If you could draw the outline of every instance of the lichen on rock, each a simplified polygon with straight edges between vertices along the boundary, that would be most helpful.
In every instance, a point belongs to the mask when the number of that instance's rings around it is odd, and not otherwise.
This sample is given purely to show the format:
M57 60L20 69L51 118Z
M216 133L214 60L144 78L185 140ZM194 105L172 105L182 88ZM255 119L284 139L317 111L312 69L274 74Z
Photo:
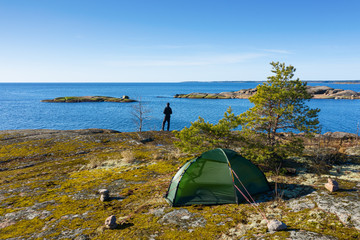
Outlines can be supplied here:
M288 226L288 230L274 233L267 232L267 221L248 203L206 206L197 205L178 208L171 207L162 196L168 189L168 184L180 165L194 156L178 152L174 146L174 135L170 132L147 132L146 138L151 137L154 141L145 141L136 133L124 133L100 129L66 131L48 130L16 130L0 131L0 239L175 239L283 239L287 238L302 239L314 237L321 239L340 239L344 236L349 239L360 238L359 229L359 163L356 156L351 156L351 161L335 165L325 174L310 172L306 158L297 159L296 174L277 176L270 172L265 173L273 188L277 184L277 193L271 192L254 197L258 207L268 219L278 219ZM329 177L339 182L339 191L329 193L323 187ZM111 215L116 216L118 226L112 230L104 228L104 220ZM108 189L111 194L108 201L100 202L99 189ZM124 160L124 151L129 151L132 155L126 164L121 164ZM348 138L344 151L356 146Z

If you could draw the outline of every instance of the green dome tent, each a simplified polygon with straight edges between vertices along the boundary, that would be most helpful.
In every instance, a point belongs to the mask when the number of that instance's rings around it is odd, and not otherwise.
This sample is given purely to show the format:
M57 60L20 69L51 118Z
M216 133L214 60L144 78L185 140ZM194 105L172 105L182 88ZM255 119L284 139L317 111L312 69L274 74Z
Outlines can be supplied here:
M178 171L172 179L165 197L173 206L177 206L197 204L204 204L204 205L238 203L245 200L244 193L252 195L268 191L271 189L265 176L260 169L249 161L238 154L234 151L227 149L222 149L218 148L204 153L200 156L184 164Z

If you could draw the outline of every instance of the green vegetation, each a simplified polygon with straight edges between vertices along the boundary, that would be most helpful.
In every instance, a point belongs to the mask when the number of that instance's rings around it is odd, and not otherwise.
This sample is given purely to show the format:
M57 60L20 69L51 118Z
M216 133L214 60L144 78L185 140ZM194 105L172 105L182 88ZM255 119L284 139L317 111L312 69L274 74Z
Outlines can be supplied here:
M229 109L224 113L224 117L216 124L214 124L207 122L202 118L200 116L197 121L193 122L189 128L185 127L184 129L175 133L176 137L181 141L175 142L175 145L181 149L186 152L194 153L198 154L204 151L219 147L222 148L229 148L239 142L240 139L238 134L234 133L233 130L238 126L237 119L237 115L236 117L229 106Z
M83 133L63 132L37 135L35 130L26 135L17 135L17 132L0 135L1 142L0 151L0 198L0 239L14 238L23 239L53 239L58 238L73 239L82 235L94 239L147 239L152 237L156 239L218 239L223 237L236 238L252 238L261 237L265 239L288 237L291 232L282 232L271 234L266 232L266 223L250 204L235 204L211 206L201 206L197 205L179 208L171 208L163 196L172 177L183 163L194 156L180 152L172 145L176 140L172 132L144 132L144 137L151 137L154 141L142 143L138 133ZM283 221L292 229L305 230L337 237L346 236L350 239L359 237L359 232L350 225L343 224L335 215L316 208L295 213L288 210L285 199L262 201L259 206L269 218L276 218ZM330 196L340 198L351 196L357 184L349 180L342 180L338 183L346 188L343 192L335 193ZM276 181L283 186L304 184L300 174L299 177L277 177ZM165 216L181 209L188 211L186 216L175 223L165 221ZM120 226L116 229L110 230L103 227L105 219L111 215L115 215ZM99 199L98 189L106 188L110 190L111 201L102 203ZM316 185L320 189L322 184L326 182L326 176L317 180ZM273 185L275 177L271 172L266 172L267 178ZM350 141L342 144L351 145ZM261 199L262 196L253 196ZM269 193L270 198L274 195Z
M251 144L244 148L245 154L253 159L264 161L270 163L275 160L282 160L292 155L301 153L303 146L301 139L292 134L293 131L301 132L305 132L306 134L317 133L319 129L318 126L319 122L317 116L319 109L311 109L304 103L311 99L311 95L306 91L306 83L302 82L298 79L292 80L296 70L293 66L272 62L273 70L274 75L269 77L267 82L257 87L257 93L249 99L255 106L239 116L239 122L242 127L242 131L246 139L251 139ZM279 131L291 133L291 137L284 140Z
M237 116L233 114L230 107L224 115L224 117L216 124L211 124L205 121L201 118L190 126L177 133L177 136L181 141L176 145L185 151L192 152L197 152L216 147L228 147L230 144L241 148L241 153L251 160L276 166L284 159L293 155L299 155L303 149L302 139L296 136L293 132L303 132L307 134L318 133L318 122L317 115L320 109L310 109L305 102L311 99L311 95L306 91L306 83L302 82L298 79L292 80L296 69L292 66L287 66L284 64L272 62L273 70L274 75L269 77L267 82L257 87L257 93L248 99L255 105L247 111ZM232 131L241 125L241 131Z

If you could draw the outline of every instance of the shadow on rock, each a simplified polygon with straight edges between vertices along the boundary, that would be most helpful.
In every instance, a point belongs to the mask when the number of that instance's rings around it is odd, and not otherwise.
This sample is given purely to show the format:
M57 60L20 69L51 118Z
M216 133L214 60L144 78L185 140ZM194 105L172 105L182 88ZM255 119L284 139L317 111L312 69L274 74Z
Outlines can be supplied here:
M316 190L316 189L311 186L306 185L294 184L278 183L277 186L277 188L274 188L273 187L275 196L279 196L284 199L288 199L297 198L310 194Z
M355 192L359 190L355 189L343 189L341 188L336 191L337 192Z
M118 224L115 229L119 229L120 230L128 228L134 226L134 225L135 224L126 222L124 223Z
M316 189L311 186L305 185L295 184L279 183L271 182L270 185L272 189L273 190L266 193L260 194L256 196L256 202L267 202L279 198L286 200L290 199L299 198L307 195L310 194L316 190Z
M117 200L121 201L119 200L123 200L127 197L125 196L120 196L118 197L109 197L109 200L108 201Z

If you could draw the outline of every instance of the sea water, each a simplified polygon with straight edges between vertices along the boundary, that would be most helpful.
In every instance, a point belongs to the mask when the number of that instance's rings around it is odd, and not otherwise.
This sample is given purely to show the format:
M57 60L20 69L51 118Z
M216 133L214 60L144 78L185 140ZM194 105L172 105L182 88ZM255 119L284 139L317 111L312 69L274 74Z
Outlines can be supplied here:
M189 126L200 117L211 123L215 123L223 117L224 113L230 105L235 114L240 114L253 106L247 99L188 99L174 98L174 94L197 92L217 93L257 87L258 82L223 82L193 82L171 83L0 83L0 130L21 129L54 129L65 130L95 128L111 129L126 132L137 131L137 126L134 114L134 106L139 103L114 103L106 102L84 103L45 103L40 100L66 96L104 96L121 97L125 94L132 99L141 100L144 109L148 112L145 116L143 130L160 130L163 118L163 111L168 101L173 111L170 130L180 130ZM319 116L320 123L323 133L329 131L342 131L354 133L358 133L360 117L360 100L336 100L312 99L307 104L312 108L317 108L321 109ZM360 84L345 84L313 83L309 82L309 86L326 85L334 88L349 89L360 92Z

